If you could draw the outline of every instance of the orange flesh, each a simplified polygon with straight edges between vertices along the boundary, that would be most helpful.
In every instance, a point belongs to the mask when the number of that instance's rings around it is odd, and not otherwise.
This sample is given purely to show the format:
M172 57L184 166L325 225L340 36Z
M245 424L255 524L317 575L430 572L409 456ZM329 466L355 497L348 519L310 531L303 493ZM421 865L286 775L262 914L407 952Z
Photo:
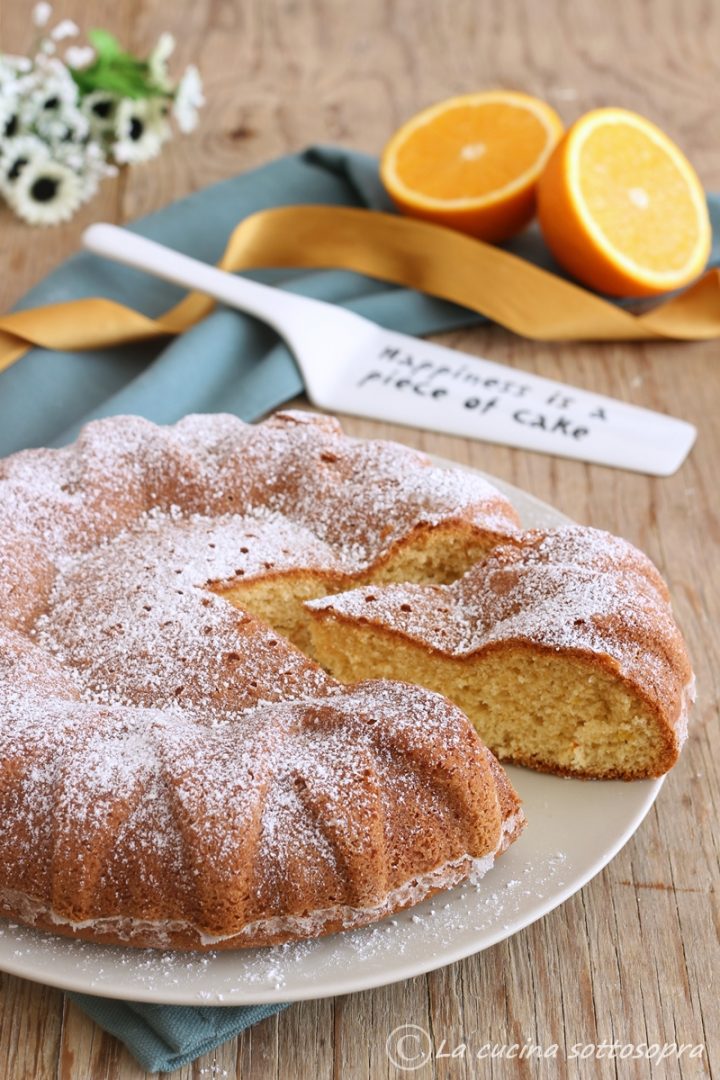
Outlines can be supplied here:
M654 271L663 272L683 269L693 256L698 240L698 212L689 195L687 182L665 150L636 126L618 124L600 125L591 131L579 151L578 185L589 215L611 245L620 253L639 265Z
M534 167L548 144L549 131L530 109L499 102L485 104L457 106L444 112L409 134L397 151L394 170L405 186L426 197L442 200L483 198L500 190Z

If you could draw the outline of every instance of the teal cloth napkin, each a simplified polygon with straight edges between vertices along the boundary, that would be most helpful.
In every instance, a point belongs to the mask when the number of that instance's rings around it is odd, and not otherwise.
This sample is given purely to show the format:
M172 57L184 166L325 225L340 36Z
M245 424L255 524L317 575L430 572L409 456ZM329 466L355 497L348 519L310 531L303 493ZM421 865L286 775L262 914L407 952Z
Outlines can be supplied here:
M178 339L73 354L33 350L0 376L0 457L28 446L61 445L73 439L87 420L123 413L139 414L159 423L172 423L190 411L226 411L252 421L303 391L302 379L289 351L272 332L252 318L221 307ZM136 231L207 261L218 261L232 228L249 213L272 206L317 203L392 209L379 181L376 159L340 148L318 147L282 159L196 193L129 226ZM182 1007L142 1004L75 994L70 995L98 1024L122 1040L146 1070L166 1072L179 1068L260 1020L288 1006ZM418 335L456 329L482 321L478 314L440 300L345 271L308 271L268 270L248 275L265 282L348 307L388 328ZM83 252L72 257L24 297L19 309L91 296L104 295L155 317L180 299L182 292L171 285ZM560 272L533 228L508 245L512 250L553 271ZM711 265L720 265L720 196L709 196L715 239Z
M68 995L100 1026L123 1042L142 1066L150 1072L172 1072L239 1034L248 1027L287 1008L286 1004L260 1005L237 1007L181 1007L125 1002L72 993Z

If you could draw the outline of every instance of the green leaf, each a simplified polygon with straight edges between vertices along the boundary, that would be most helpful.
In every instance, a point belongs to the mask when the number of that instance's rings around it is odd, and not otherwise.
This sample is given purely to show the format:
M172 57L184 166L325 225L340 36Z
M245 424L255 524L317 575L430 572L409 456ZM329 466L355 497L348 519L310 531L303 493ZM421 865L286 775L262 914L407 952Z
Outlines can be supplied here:
M71 73L82 94L88 94L97 90L104 90L120 96L137 100L152 97L168 97L167 92L159 88L153 83L148 62L137 58L123 49L117 39L107 31L100 29L94 29L88 32L88 37L96 52L96 59L91 66L81 71L71 68Z
M155 86L151 80L148 63L136 59L129 54L121 52L111 60L98 58L92 66L82 71L71 70L73 77L83 94L88 94L95 90L105 90L121 96L138 99L168 95Z
M122 49L118 40L109 32L102 29L96 28L88 31L87 37L94 48L100 61L111 61L122 53Z
M91 93L96 88L91 76L88 73L87 69L81 70L69 67L69 72L83 95Z

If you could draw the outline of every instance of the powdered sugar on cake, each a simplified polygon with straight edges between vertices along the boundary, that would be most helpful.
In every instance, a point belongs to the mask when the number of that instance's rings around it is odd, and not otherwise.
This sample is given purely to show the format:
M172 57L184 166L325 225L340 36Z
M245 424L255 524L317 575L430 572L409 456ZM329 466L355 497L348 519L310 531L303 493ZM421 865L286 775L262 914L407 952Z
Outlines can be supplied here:
M155 923L165 926L163 942L186 945L233 937L245 925L298 927L317 906L332 913L319 929L358 924L413 899L411 884L428 875L435 888L458 881L458 860L485 858L518 805L509 783L501 794L483 749L460 711L429 691L380 681L344 689L264 624L212 593L211 583L298 569L353 575L371 565L411 529L462 518L489 535L513 535L517 518L503 497L479 478L432 468L423 456L390 444L352 444L331 419L287 414L253 429L230 417L191 417L166 430L131 417L95 423L67 450L23 452L0 466L0 526L9 541L0 586L4 622L0 627L0 759L5 770L2 897L21 896L14 914L92 933L128 921L133 942L156 943Z
M395 443L347 440L334 418L289 412L278 414L263 425L249 426L232 416L188 416L173 427L162 428L136 417L112 418L87 425L76 443L63 450L26 450L0 462L0 526L7 537L39 542L51 562L69 552L80 552L134 524L150 508L168 511L175 505L185 514L276 514L298 527L301 559L307 543L317 556L324 545L332 550L332 563L348 571L366 569L414 527L462 519L499 539L516 531L519 519L507 499L478 475L433 467L425 455Z

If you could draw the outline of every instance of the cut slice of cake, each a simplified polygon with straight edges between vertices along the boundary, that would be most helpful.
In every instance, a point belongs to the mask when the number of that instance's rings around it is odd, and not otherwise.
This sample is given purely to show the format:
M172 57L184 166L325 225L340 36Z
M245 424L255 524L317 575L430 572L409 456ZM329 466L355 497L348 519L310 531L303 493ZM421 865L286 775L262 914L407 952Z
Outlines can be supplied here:
M459 705L474 723L480 735L500 760L573 777L634 779L660 776L675 763L686 735L688 703L693 699L693 676L683 639L672 614L667 589L655 566L632 545L605 532L578 526L525 533L521 541L502 545L451 585L402 584L366 587L308 603L314 656L335 676L346 682L373 677L401 679L441 692Z

